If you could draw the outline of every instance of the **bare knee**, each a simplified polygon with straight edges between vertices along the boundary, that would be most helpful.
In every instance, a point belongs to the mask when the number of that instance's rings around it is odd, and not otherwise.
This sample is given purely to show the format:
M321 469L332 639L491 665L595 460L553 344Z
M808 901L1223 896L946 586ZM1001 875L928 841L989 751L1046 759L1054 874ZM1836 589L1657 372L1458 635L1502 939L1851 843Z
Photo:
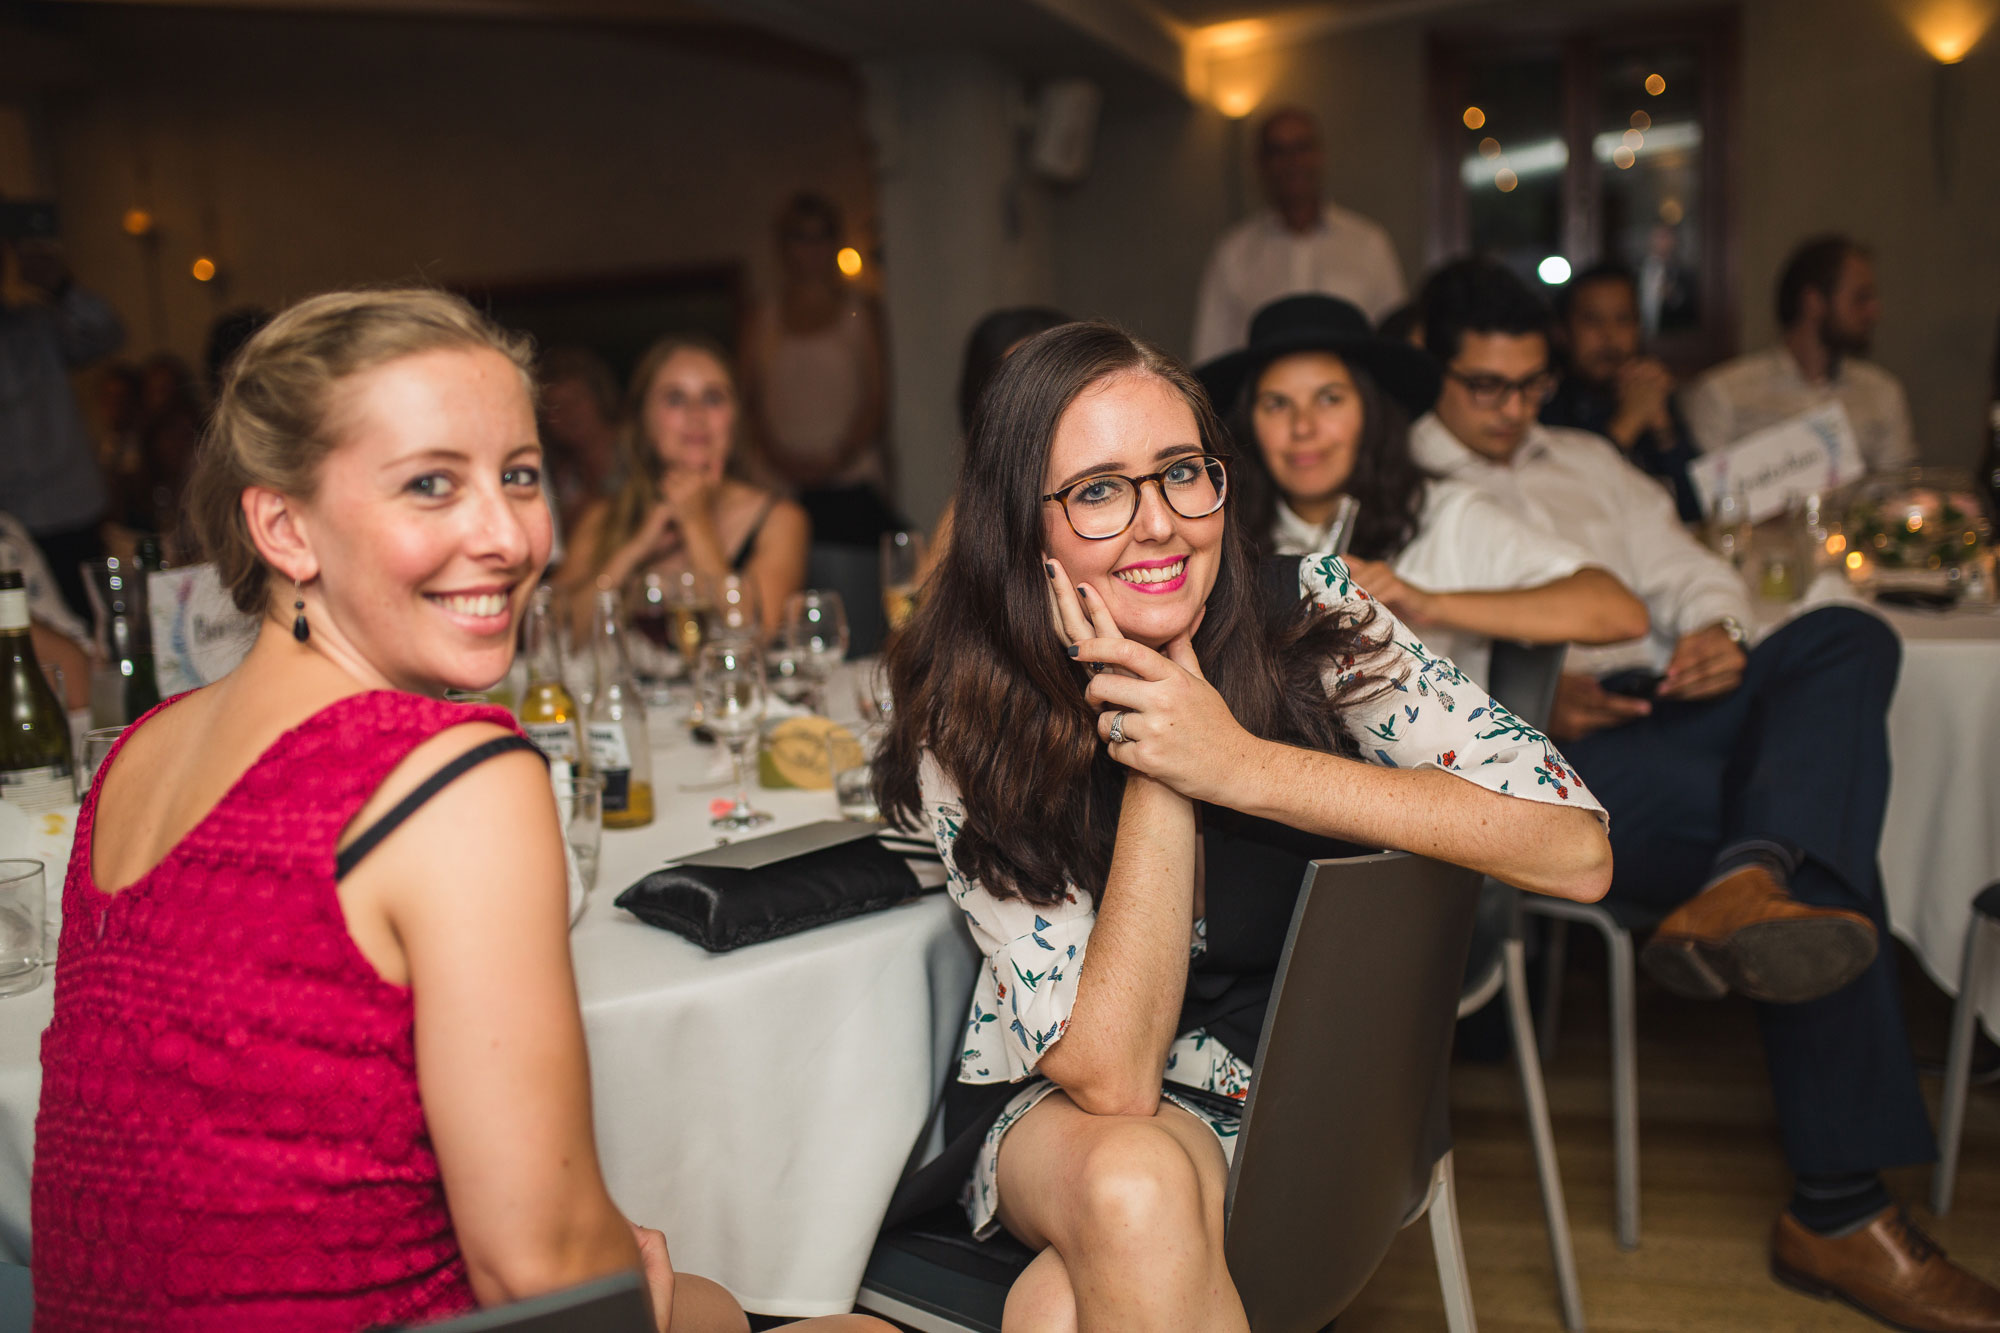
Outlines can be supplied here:
M1005 1303L1002 1320L1003 1333L1075 1333L1078 1326L1075 1292L1062 1259L1053 1246L1043 1250L1010 1287Z
M1105 1127L1083 1155L1077 1185L1077 1220L1083 1243L1118 1247L1180 1245L1199 1238L1205 1227L1203 1194L1199 1174L1185 1147L1153 1119L1133 1117Z

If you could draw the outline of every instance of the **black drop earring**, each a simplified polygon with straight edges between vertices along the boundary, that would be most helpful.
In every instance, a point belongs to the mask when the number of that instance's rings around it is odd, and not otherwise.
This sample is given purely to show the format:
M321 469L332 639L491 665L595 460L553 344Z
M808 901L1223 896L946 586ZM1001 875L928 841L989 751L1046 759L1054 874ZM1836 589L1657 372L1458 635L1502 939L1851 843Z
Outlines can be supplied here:
M295 617L292 628L292 633L296 641L304 643L309 639L310 630L304 611L305 606L302 597L297 596L300 587L295 580Z

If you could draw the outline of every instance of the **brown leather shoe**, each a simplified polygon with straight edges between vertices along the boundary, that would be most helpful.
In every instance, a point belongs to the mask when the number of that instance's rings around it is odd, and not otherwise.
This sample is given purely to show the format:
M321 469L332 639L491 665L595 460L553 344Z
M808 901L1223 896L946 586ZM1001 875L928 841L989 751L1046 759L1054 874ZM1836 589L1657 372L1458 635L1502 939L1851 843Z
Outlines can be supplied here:
M1777 1003L1800 1003L1823 997L1855 980L1874 959L1879 945L1874 926L1864 915L1848 910L1807 906L1794 899L1766 869L1752 865L1736 872L1699 893L1663 920L1640 954L1643 966L1668 989L1693 998L1719 998L1730 989L1753 1000Z
M1900 1205L1893 1204L1857 1228L1835 1238L1809 1232L1787 1212L1781 1214L1773 1229L1771 1267L1775 1280L1820 1299L1837 1299L1905 1333L1995 1333L2000 1330L2000 1290L1945 1258L1944 1251L1914 1224Z

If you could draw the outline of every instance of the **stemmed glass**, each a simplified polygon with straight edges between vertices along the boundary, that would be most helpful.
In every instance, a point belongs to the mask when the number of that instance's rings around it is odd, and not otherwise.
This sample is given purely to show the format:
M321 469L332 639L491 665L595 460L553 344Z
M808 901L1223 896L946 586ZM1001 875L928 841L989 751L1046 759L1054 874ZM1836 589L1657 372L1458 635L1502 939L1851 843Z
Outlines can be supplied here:
M810 706L815 714L825 715L824 687L833 670L845 658L850 642L850 634L842 600L836 591L808 589L788 598L782 634L786 653L808 679Z
M706 725L722 741L731 755L737 790L734 806L724 814L710 820L712 826L731 829L750 828L768 821L772 816L751 807L747 793L746 752L757 740L766 705L764 670L761 652L754 644L721 639L704 646L700 656L697 687Z
M719 640L757 641L763 638L762 608L755 583L741 575L731 573L713 580L709 638Z

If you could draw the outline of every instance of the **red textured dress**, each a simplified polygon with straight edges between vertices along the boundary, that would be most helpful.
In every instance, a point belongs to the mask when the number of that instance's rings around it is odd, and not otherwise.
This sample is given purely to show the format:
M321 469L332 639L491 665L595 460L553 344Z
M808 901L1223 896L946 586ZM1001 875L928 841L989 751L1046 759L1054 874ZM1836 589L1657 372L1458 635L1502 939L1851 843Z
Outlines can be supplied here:
M52 1022L46 1031L32 1190L33 1286L40 1333L129 1329L338 1333L459 1313L474 1305L418 1095L411 990L383 981L353 944L335 893L335 842L369 796L414 747L451 725L484 720L515 727L507 712L379 690L338 701L280 737L155 868L113 896L100 892L91 875L92 829L108 758L82 808L65 888Z

